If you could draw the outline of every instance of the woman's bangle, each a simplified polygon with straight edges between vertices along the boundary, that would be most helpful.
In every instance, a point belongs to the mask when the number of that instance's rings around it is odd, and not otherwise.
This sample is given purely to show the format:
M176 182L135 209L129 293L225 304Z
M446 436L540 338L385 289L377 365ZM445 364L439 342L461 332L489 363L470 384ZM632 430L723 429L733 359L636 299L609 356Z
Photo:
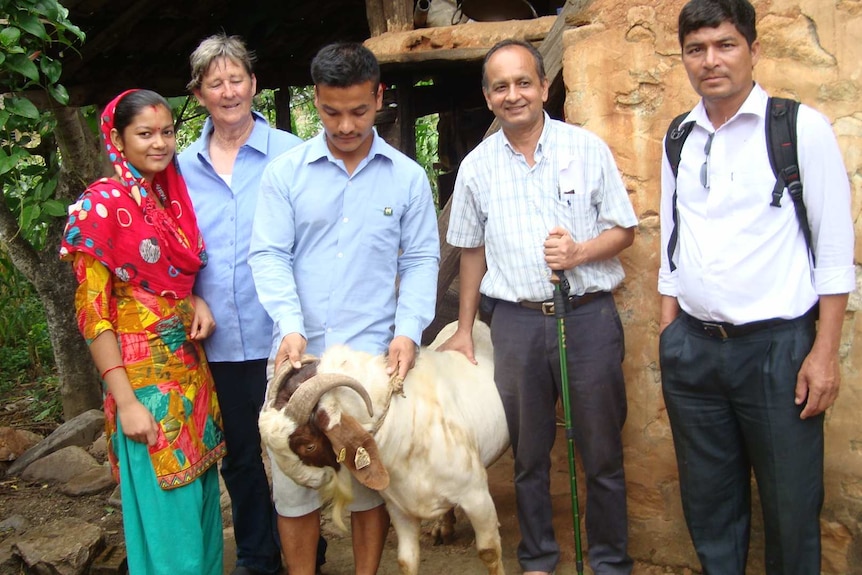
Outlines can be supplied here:
M105 369L101 374L101 379L104 380L107 374L116 369L120 368L124 368L124 364L119 364L112 367Z

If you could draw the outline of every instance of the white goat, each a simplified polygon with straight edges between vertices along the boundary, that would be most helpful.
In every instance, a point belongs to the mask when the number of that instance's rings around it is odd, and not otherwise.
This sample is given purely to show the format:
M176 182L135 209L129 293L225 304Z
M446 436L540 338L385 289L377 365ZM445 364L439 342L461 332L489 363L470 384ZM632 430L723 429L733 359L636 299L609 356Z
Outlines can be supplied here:
M403 397L385 372L386 359L335 345L322 355L314 375L304 383L288 380L297 373L288 366L273 378L260 419L260 433L282 471L296 482L330 494L338 492L335 468L343 462L360 482L379 491L385 501L398 539L398 561L402 575L418 574L420 521L438 517L457 504L463 509L474 529L478 552L490 575L504 575L497 513L489 492L486 469L508 448L509 440L505 417L493 376L493 357L488 326L477 321L473 331L477 366L469 362L462 354L453 351L439 352L432 350L454 332L455 323L445 327L430 348L423 350L403 383ZM309 461L324 467L305 465Z

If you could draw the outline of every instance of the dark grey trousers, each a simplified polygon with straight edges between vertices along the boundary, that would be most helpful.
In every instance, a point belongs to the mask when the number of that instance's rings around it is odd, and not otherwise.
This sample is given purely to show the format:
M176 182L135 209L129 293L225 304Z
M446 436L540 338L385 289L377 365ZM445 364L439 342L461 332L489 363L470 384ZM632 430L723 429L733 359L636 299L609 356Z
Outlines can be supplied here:
M621 432L626 416L626 396L621 364L624 354L623 330L612 295L608 294L568 313L566 319L568 373L575 441L587 478L586 526L590 565L597 575L630 574L633 563L627 553L627 510ZM560 555L552 524L552 505L550 493L550 454L556 435L555 405L560 392L560 367L556 318L506 302L497 302L491 325L495 362L495 378L505 409L515 460L515 485L521 540L518 549L519 562L524 570L554 571Z
M751 511L751 470L754 470L764 515L766 570L767 575L808 575L820 573L820 540L819 515L823 500L823 416L800 421L801 406L793 404L797 373L810 350L815 334L813 319L806 317L736 339L713 339L680 317L668 326L661 336L660 345L663 391L675 443L683 507L688 527L705 575L743 575L748 555Z

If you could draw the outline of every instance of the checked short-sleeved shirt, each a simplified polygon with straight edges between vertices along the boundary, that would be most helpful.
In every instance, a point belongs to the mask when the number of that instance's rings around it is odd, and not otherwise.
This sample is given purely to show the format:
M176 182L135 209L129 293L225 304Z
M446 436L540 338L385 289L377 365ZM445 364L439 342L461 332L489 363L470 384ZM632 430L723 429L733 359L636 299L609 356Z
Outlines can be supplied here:
M549 280L551 272L544 260L544 242L550 230L557 226L565 227L576 242L586 241L613 227L632 228L638 222L609 148L599 137L584 129L552 119L545 113L545 123L534 157L535 163L531 168L524 157L511 146L501 130L478 145L461 163L454 191L447 240L452 246L470 248L484 245L488 270L481 283L480 292L488 296L508 301L542 301L552 298L553 286ZM584 264L566 272L573 294L613 290L622 280L625 274L618 258L614 257L603 261Z

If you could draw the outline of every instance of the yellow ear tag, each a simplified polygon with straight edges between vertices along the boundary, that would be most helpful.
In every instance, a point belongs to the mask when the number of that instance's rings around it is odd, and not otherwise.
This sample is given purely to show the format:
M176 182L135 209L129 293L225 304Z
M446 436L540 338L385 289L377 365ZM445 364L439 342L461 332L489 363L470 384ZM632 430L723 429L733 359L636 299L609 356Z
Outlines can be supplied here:
M371 458L369 454L366 449L361 446L357 448L354 459L355 469L360 470L371 465Z
M340 463L344 462L346 458L346 448L342 448L339 452L337 458L337 462Z

